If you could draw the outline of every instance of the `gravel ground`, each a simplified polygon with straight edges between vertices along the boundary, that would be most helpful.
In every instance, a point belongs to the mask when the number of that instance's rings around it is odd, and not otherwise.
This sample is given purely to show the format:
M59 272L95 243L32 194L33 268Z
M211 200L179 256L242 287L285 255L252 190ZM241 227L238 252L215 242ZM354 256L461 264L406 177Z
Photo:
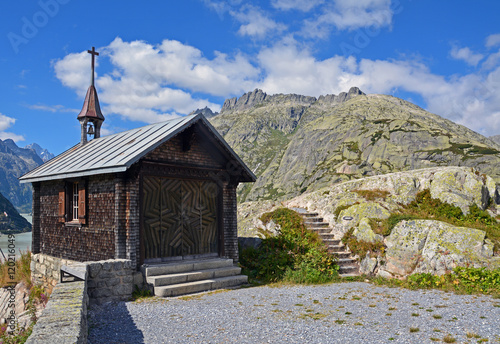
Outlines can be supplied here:
M356 282L314 286L259 287L228 290L169 299L150 298L142 302L121 302L92 307L89 313L89 343L271 343L432 343L454 338L456 343L475 343L479 342L500 343L500 300L485 296L458 295L433 290L413 291L396 288L380 287L365 283Z

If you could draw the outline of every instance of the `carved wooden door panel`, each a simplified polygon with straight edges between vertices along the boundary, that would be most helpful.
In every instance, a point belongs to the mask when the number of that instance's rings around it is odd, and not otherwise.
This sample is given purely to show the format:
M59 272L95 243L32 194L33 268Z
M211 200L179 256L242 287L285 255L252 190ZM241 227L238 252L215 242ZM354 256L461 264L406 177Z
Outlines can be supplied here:
M143 183L143 217L144 239L145 259L155 259L169 257L211 254L218 254L217 187L215 183L207 181L192 181L153 177L145 177Z
M162 257L161 242L161 203L160 199L161 179L153 177L148 177L143 179L143 200L142 205L143 213L144 243L145 258L147 259L156 258Z

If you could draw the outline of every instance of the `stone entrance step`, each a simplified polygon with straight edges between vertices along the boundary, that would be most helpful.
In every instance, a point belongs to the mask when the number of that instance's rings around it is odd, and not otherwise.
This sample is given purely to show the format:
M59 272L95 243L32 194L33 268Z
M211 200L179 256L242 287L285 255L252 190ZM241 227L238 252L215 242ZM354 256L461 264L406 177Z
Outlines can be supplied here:
M171 262L167 263L143 266L143 273L148 284L154 291L154 295L164 297L178 296L193 293L237 286L247 283L248 277L241 274L241 268L233 265L233 259L217 258L205 259Z
M352 255L348 248L341 243L341 240L335 238L334 234L331 234L332 229L330 227L329 223L322 221L325 220L316 213L308 213L305 209L301 209L298 212L303 218L307 228L317 233L328 248L328 252L336 256L339 267L339 276L355 276L359 275L359 266L356 259Z

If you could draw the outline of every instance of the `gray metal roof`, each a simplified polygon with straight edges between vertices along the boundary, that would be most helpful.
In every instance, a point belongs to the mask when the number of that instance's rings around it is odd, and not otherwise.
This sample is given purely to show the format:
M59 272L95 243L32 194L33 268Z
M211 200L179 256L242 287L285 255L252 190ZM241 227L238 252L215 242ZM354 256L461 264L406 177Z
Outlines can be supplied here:
M133 164L148 153L195 123L201 121L211 132L233 158L239 162L251 180L255 181L256 177L252 172L236 154L212 125L207 121L202 114L183 117L126 131L92 140L83 146L79 144L73 147L19 178L21 183L34 182L87 176L92 175L120 172L124 172Z

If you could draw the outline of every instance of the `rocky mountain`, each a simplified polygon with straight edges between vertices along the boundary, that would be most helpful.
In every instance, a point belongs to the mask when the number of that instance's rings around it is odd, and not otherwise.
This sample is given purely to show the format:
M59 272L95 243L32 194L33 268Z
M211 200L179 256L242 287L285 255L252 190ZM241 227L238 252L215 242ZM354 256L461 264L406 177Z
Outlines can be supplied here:
M53 158L54 158L54 154L50 153L47 149L44 149L37 144L35 142L24 147L26 149L31 149L35 151L37 155L41 158L43 162L45 162Z
M375 94L366 94L354 87L346 93L322 96L318 98L293 94L268 95L259 89L239 97L226 100L220 113L210 118L211 122L258 177L257 183L243 185L238 191L240 202L258 200L286 200L308 191L313 191L332 184L368 176L438 166L469 166L489 175L498 183L500 179L500 144L465 127L426 111L411 103L391 96Z
M7 233L11 231L20 232L25 232L31 230L31 225L25 218L21 216L12 204L0 193L0 232Z
M219 112L215 112L215 114L210 108L206 107L202 109L198 109L196 110L191 112L189 115L195 115L200 114L200 113L204 115L204 117L209 118L213 117L219 114L217 113Z
M38 156L34 149L21 148L16 145L14 141L10 139L3 140L5 141L0 140L0 191L16 208L27 212L31 211L32 193L30 185L24 184L20 184L17 178L32 169L42 164L43 160Z
M489 139L497 143L498 144L500 144L500 135L497 135L489 137Z

